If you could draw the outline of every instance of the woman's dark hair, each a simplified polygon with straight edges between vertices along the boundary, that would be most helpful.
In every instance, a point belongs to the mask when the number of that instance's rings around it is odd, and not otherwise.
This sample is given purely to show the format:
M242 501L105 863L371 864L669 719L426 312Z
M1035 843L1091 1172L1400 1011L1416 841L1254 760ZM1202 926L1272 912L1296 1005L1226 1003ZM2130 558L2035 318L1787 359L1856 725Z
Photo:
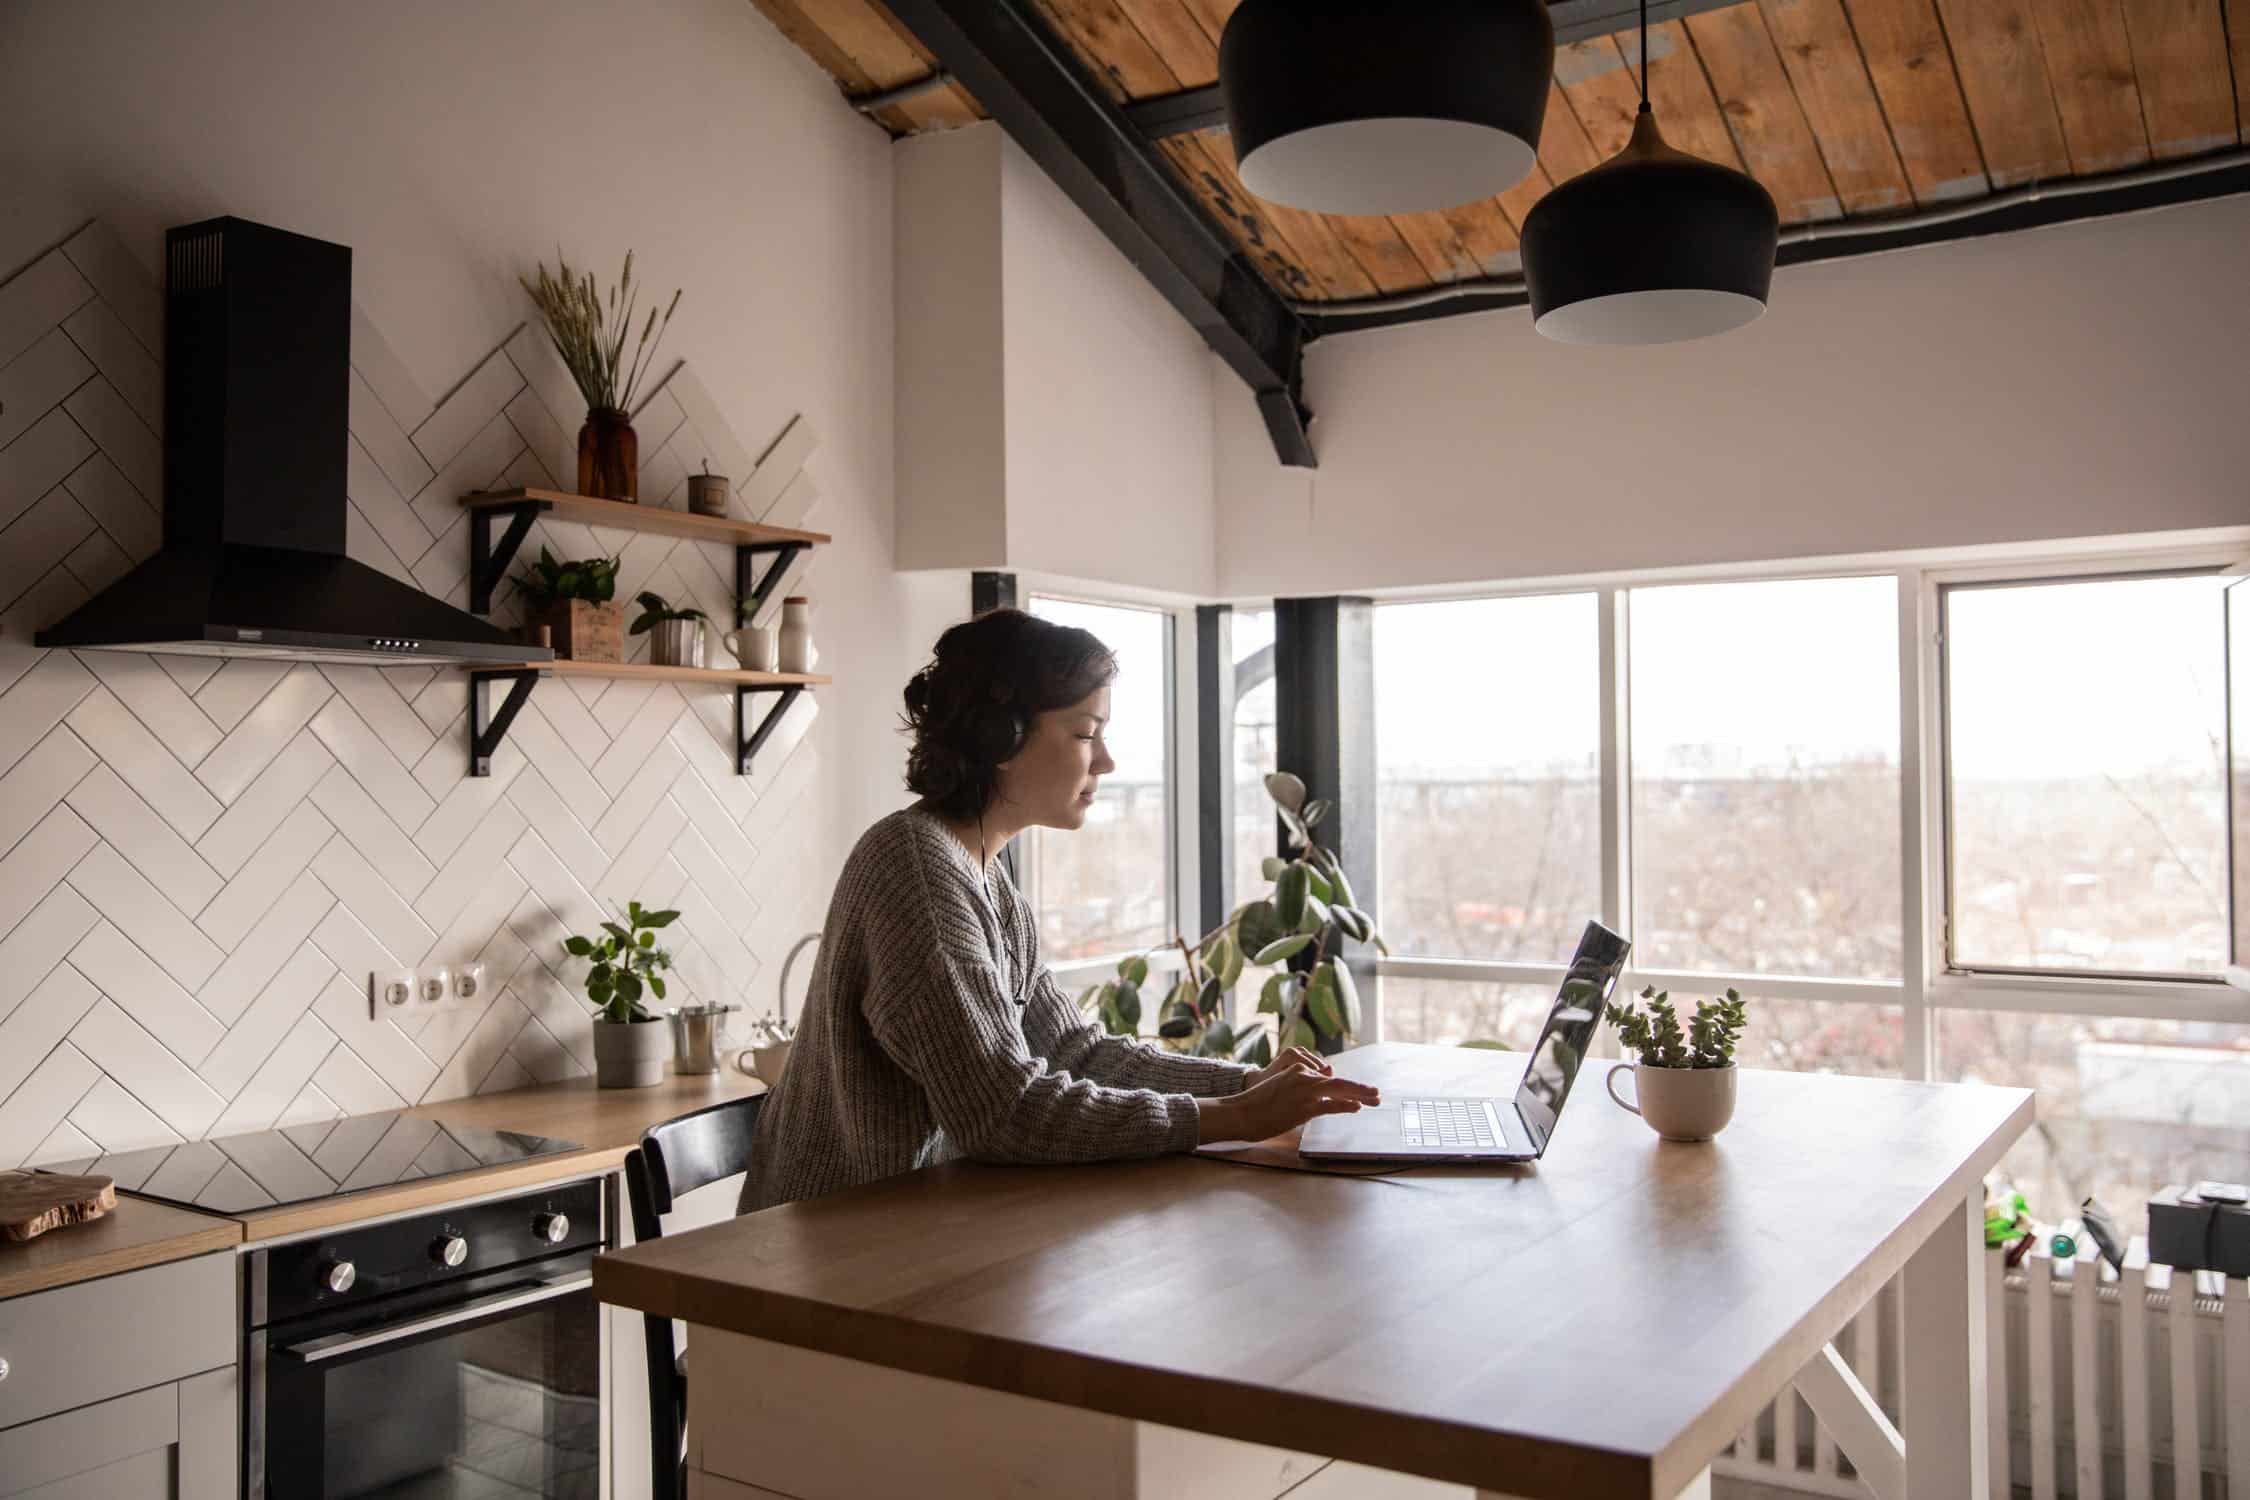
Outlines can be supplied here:
M1091 632L1050 622L1016 609L1001 607L950 628L938 640L932 660L906 684L904 726L912 738L905 783L946 817L969 818L983 814L996 794L997 768L1015 755L1037 714L1075 704L1112 680L1118 668L1112 652Z

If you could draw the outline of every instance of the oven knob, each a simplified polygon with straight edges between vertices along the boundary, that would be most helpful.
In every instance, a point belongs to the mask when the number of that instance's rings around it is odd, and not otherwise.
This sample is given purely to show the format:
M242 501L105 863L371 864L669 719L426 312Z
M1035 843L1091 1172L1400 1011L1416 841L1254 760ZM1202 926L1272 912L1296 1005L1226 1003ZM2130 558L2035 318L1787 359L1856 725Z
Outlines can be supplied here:
M431 1245L431 1253L433 1260L447 1267L459 1267L467 1260L469 1246L465 1238L457 1234L442 1236Z
M327 1262L322 1271L323 1280L331 1292L339 1294L349 1292L356 1282L356 1269L353 1263L346 1259Z
M533 1227L535 1235L549 1245L561 1244L567 1237L570 1229L570 1222L566 1214L559 1212L547 1212L535 1216Z

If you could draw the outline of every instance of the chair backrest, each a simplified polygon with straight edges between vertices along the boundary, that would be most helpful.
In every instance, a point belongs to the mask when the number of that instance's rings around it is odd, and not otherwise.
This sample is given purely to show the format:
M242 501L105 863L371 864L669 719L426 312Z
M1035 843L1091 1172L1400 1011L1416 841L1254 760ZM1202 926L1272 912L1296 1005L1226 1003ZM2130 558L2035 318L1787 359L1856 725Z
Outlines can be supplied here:
M745 1171L757 1118L766 1096L760 1093L708 1107L658 1124L644 1133L636 1157L643 1170L636 1174L629 1159L627 1177L636 1240L654 1239L661 1235L660 1216L671 1211L679 1196Z
M764 1094L759 1094L711 1106L649 1128L625 1163L628 1202L636 1241L654 1240L662 1236L661 1215L670 1212L679 1196L744 1171ZM685 1500L684 1469L685 1391L670 1317L643 1316L651 1416L652 1500Z

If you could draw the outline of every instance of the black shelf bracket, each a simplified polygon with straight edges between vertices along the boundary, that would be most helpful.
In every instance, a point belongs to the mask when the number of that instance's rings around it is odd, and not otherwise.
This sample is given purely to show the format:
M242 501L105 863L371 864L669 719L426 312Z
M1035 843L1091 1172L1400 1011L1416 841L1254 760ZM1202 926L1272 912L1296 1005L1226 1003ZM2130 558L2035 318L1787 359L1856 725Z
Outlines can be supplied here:
M735 735L737 746L737 775L750 775L757 754L774 732L804 689L801 684L769 686L737 686L735 698ZM748 700L751 695L775 694L776 700L755 728L744 736L749 717Z
M796 541L745 544L736 546L735 590L738 600L735 624L737 628L746 627L770 598L795 558L809 547L808 543ZM763 555L772 559L758 578L757 560Z
M482 778L491 775L491 759L529 696L536 681L552 673L536 668L519 668L510 670L474 671L470 674L470 777ZM485 687L495 682L507 682L511 687L496 713L487 715Z
M552 507L543 500L525 500L511 505L475 508L470 513L471 564L470 569L470 612L490 615L493 595L537 518ZM496 517L505 514L510 523L495 545L491 529Z

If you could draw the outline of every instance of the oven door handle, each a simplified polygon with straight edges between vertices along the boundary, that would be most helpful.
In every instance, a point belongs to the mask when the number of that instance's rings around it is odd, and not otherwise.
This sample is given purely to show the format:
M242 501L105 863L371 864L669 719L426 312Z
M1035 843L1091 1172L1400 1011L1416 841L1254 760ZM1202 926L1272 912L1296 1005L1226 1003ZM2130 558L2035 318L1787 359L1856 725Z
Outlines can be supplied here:
M589 1271L475 1299L432 1316L360 1333L337 1334L285 1346L280 1352L308 1365L346 1356L386 1344L413 1338L492 1315L528 1307L590 1289L593 1277Z

